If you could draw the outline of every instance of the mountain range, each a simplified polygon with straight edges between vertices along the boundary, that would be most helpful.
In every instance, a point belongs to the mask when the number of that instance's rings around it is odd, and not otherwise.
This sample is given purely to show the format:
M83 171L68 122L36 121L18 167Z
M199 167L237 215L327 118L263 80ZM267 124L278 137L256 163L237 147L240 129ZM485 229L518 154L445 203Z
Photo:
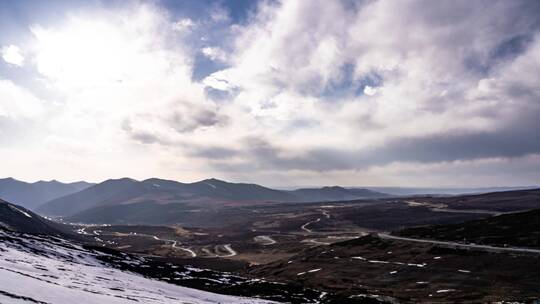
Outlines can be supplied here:
M33 183L29 183L10 178L0 179L0 198L22 206L29 209L33 209L38 206L48 201L83 190L93 185L92 183L83 182L67 183L62 183L55 180L49 181L40 181Z
M92 212L92 210L105 210L109 208L129 210L132 206L140 206L159 205L156 209L171 203L201 207L211 207L216 205L273 202L305 202L346 200L368 198L378 198L389 197L386 194L365 189L348 189L340 187L328 187L308 189L301 189L290 191L273 189L254 184L240 183L232 183L212 178L192 183L183 183L175 181L154 178L141 181L125 178L106 181L87 188L81 191L52 200L40 206L36 210L40 213L52 216L70 217L83 212ZM124 216L128 215L124 211Z

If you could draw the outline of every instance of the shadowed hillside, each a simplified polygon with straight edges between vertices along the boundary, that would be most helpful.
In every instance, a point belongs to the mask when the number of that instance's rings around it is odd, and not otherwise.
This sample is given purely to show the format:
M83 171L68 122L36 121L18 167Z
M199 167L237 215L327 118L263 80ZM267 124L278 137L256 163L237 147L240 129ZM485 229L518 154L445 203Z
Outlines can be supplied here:
M401 236L465 242L503 246L510 246L540 248L540 208L532 211L501 215L485 219L470 221L460 224L431 226L414 228L407 229L397 233Z

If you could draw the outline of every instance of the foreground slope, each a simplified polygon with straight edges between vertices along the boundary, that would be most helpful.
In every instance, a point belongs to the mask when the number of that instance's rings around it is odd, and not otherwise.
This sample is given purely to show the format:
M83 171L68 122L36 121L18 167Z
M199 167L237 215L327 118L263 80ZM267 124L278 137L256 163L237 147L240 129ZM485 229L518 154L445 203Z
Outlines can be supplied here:
M270 303L269 301L222 295L174 285L146 278L133 272L122 271L120 265L128 266L137 270L137 266L151 268L143 258L118 253L114 251L106 251L90 246L92 238L77 235L71 231L72 227L50 221L22 207L0 200L0 303L73 303L79 299L84 299L84 303L131 303L135 302L154 303ZM189 274L174 273L178 276L189 276Z
M0 198L22 206L29 209L32 209L48 201L83 190L93 185L85 182L67 183L63 183L56 181L41 181L33 183L29 183L10 178L3 179L0 179Z
M268 301L221 295L174 285L154 280L129 272L125 272L111 267L101 260L105 253L87 249L64 240L37 236L24 235L0 229L0 303L72 303L83 299L84 303L131 303L135 302L152 303L240 303L248 304L271 303ZM139 263L141 260L133 259L131 263Z

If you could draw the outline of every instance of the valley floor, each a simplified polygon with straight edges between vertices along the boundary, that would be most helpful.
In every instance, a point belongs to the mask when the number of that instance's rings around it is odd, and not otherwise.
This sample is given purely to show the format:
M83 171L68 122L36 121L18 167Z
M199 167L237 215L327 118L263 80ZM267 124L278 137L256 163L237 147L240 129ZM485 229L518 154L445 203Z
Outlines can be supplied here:
M397 236L389 232L420 226L428 228L477 220L481 222L494 216L514 216L515 209L509 214L488 208L460 209L438 202L434 198L390 199L375 201L332 202L304 204L275 204L254 206L228 207L222 210L201 211L199 226L97 225L80 227L80 233L104 246L146 256L179 265L191 265L223 271L231 271L254 279L266 278L272 281L296 284L343 298L352 303L383 302L460 302L525 301L536 299L540 293L540 276L540 250L536 248L522 248L518 246L465 242L461 239L453 240L441 240L417 237ZM531 204L528 200L525 208Z

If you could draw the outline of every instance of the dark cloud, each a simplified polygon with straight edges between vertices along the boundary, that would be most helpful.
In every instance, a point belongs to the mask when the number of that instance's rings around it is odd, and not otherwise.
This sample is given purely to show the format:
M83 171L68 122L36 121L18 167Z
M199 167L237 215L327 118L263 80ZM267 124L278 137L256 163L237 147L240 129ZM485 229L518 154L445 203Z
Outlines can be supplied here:
M281 170L290 170L297 169L319 171L335 170L346 169L350 167L350 163L342 157L344 152L340 150L329 149L315 150L309 151L306 155L298 156L287 156L290 151L283 147L279 147L273 144L269 141L258 137L250 137L244 139L241 149L233 151L226 156L235 156L238 161L232 162L227 159L224 160L213 157L209 164L216 168L226 171L246 171L262 169Z
M137 141L144 144L163 143L158 136L155 135L150 133L142 132L134 132L130 134L130 137L136 141Z
M386 143L384 146L362 150L348 151L338 147L315 149L309 150L299 156L292 156L286 147L280 147L262 138L246 138L243 143L243 148L238 150L220 149L210 149L197 155L212 159L211 165L223 170L239 171L260 169L283 170L303 170L325 172L323 171L362 169L377 165L385 165L396 162L433 163L463 160L475 160L489 158L515 158L535 154L540 154L540 123L538 119L540 115L540 109L536 108L524 113L499 130L480 132L468 132L439 134L421 137L401 137ZM239 155L243 161L232 163L223 159Z
M205 127L220 126L226 125L228 121L228 117L220 114L214 111L205 109L191 109L188 111L178 111L173 113L169 119L169 123L176 131L180 133L184 133L191 132L199 128Z
M137 142L145 144L153 144L155 143L163 145L169 145L170 143L156 135L146 131L136 130L132 127L131 119L125 119L121 125L122 130L128 134L129 138Z
M493 60L511 59L523 53L531 43L533 40L532 34L524 34L522 35L517 35L506 40L502 42L498 45L491 51L490 56Z
M380 149L376 149L370 153L360 153L359 160L365 160L355 165L370 164L385 164L394 161L399 161L427 163L462 160L469 160L498 157L507 158L511 158L540 153L540 135L532 129L526 129L522 132L518 129L510 129L499 132L492 132L464 134L455 134L437 135L421 138L404 138L394 141Z
M212 146L208 147L194 147L192 146L188 152L190 156L208 159L215 160L219 160L228 159L233 157L239 155L239 151L229 148Z

